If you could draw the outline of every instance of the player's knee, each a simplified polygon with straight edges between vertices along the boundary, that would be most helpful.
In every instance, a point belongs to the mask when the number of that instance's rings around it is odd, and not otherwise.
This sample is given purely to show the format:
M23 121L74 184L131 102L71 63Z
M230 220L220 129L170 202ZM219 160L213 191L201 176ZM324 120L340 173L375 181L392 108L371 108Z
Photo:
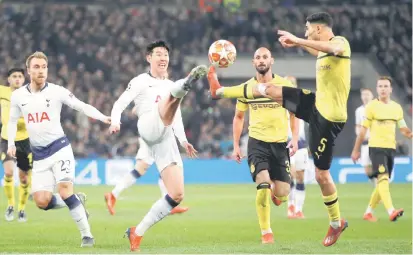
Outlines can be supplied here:
M19 179L21 184L26 185L28 182L28 176L27 172L21 171L20 169L19 174Z
M51 196L49 196L43 193L39 194L38 193L34 193L33 198L37 207L44 210L48 210L48 206L50 202L51 198Z
M168 196L174 201L179 204L180 203L183 201L184 197L184 192L182 191L174 191L176 192L171 192Z
M279 198L286 199L288 199L288 196L290 192L290 183L284 182L279 182L277 181L274 186L274 195Z
M296 178L297 183L304 183L304 171L297 171Z
M62 182L58 184L58 192L62 199L65 199L69 197L73 194L73 184L70 182Z
M332 179L330 174L329 171L323 171L317 170L316 173L316 180L320 186L321 185L332 183Z

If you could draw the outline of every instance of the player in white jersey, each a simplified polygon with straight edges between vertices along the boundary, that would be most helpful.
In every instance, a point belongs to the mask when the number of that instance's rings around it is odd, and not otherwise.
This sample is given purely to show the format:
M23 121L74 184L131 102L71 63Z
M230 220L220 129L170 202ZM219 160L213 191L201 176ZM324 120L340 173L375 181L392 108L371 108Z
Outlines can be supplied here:
M133 185L136 181L138 179L145 174L150 166L154 163L154 159L151 155L148 146L141 137L139 141L140 146L136 156L136 160L135 167L132 171L125 175L116 185L114 189L110 192L105 194L105 199L108 210L111 215L115 214L115 208L116 201L119 196L121 192ZM195 157L197 152L191 144L187 140L181 115L181 111L178 111L173 124L173 130L176 137L182 146L186 151L189 157ZM158 183L162 196L166 196L168 193L161 177L160 176ZM170 214L184 213L190 208L178 206L171 210ZM137 112L137 107L135 106L131 112Z
M355 114L356 119L355 120L355 131L357 137L359 133L363 123L365 116L365 107L369 102L373 100L374 96L372 91L368 88L364 88L360 90L361 98L363 105L362 105L356 109ZM361 147L361 153L360 164L364 167L366 175L371 179L370 175L371 175L372 170L371 169L371 161L369 156L369 152L368 141L369 134L367 131L365 139Z
M147 60L150 65L150 71L139 75L131 80L126 90L115 103L112 110L112 124L109 131L113 133L120 131L120 122L121 114L126 107L133 101L137 107L138 121L138 130L142 138L148 146L149 151L155 162L166 187L168 194L158 200L144 217L142 221L135 227L128 228L125 234L129 237L131 251L138 251L144 233L152 226L168 215L173 208L179 205L183 198L184 192L184 184L182 160L179 153L178 146L175 139L172 126L174 120L182 99L190 89L195 81L206 75L207 71L207 66L199 66L194 68L186 78L173 82L167 79L167 70L169 62L169 49L165 42L161 41L157 41L148 45L146 51Z
M79 100L68 90L58 85L47 82L48 68L48 60L45 54L41 52L36 52L27 58L26 65L30 79L30 83L12 92L10 107L10 119L8 125L8 154L15 158L16 152L15 140L17 128L17 120L23 115L28 133L33 156L32 185L33 198L38 208L46 210L67 207L81 234L82 240L81 247L94 246L94 239L91 233L84 202L80 197L74 194L73 182L75 177L75 160L71 146L61 126L61 109L63 104L82 112L88 116L110 125L110 118L104 115L91 105L86 104ZM52 194L57 186L58 193Z
M296 153L290 158L291 170L291 176L292 174L290 193L288 203L288 209L287 214L288 218L293 219L300 219L304 218L303 209L305 198L305 185L304 181L305 173L304 171L307 169L309 156L308 155L308 144L306 139L305 130L305 122L300 119L299 122L299 132L298 149ZM289 80L297 87L297 82L296 78L291 76L284 77ZM289 128L289 140L292 136L291 131Z

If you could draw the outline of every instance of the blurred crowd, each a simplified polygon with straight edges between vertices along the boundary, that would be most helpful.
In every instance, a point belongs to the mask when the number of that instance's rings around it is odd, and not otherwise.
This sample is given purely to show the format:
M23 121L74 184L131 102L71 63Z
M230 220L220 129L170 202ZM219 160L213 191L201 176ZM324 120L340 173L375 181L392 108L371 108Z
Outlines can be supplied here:
M24 67L25 58L36 50L44 51L49 57L49 81L64 86L70 90L80 99L94 106L109 115L114 102L125 89L130 79L140 73L147 71L147 64L145 60L145 44L159 38L167 40L173 49L170 54L170 76L172 80L185 76L194 65L184 61L183 56L201 52L206 52L211 42L217 39L226 38L234 43L239 53L251 53L259 46L266 46L279 54L287 52L277 42L275 31L280 27L303 37L305 18L312 8L303 8L291 6L287 8L277 8L268 1L269 5L254 11L229 13L221 9L211 13L201 12L195 8L186 9L177 13L172 13L150 4L137 8L119 9L98 8L98 6L52 5L3 5L1 9L0 30L0 73L5 74L8 68L16 66ZM411 7L406 4L394 6L387 5L377 8L363 8L341 5L324 9L334 16L336 33L347 37L351 43L353 52L370 53L376 55L406 93L411 104L412 83L411 55L406 53L411 51ZM186 97L181 106L184 123L188 139L200 152L200 157L226 157L230 155L232 147L232 122L234 111L234 102L229 100L211 101L208 96L207 86L204 82L200 82ZM107 127L68 108L63 109L62 119L65 131L71 141L77 157L99 157L134 156L139 146L136 124L137 118L130 106L122 116L122 130L118 136L108 136ZM299 54L305 54L298 49Z

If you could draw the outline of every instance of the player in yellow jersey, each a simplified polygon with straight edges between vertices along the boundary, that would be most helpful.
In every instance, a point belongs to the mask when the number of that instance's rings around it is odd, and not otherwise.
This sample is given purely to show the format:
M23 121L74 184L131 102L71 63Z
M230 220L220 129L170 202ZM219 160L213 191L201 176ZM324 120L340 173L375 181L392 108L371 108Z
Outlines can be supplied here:
M401 106L390 99L392 91L391 78L383 76L378 79L377 84L377 88L378 98L373 100L366 106L365 113L365 118L355 143L351 157L355 163L360 157L360 147L364 140L368 129L370 132L370 136L368 145L370 157L372 164L372 177L377 178L377 184L371 196L368 208L363 218L369 221L377 221L373 215L373 211L379 202L382 201L389 215L390 221L395 221L404 213L403 209L394 209L389 189L389 179L393 170L396 145L396 125L398 125L402 134L408 138L412 139L412 132L407 126L403 116L403 111Z
M293 137L292 141L287 145L289 124L288 111L276 102L270 99L264 98L260 99L238 99L233 123L234 157L240 164L242 156L239 143L243 128L245 111L249 110L249 129L248 152L248 162L253 181L257 184L256 207L262 238L262 244L274 243L273 234L270 225L270 197L277 206L287 200L290 189L291 176L290 175L290 168L289 147L293 155L297 151L298 145L298 119L295 118L294 114L290 114L290 120ZM256 70L256 76L245 82L245 84L254 84L267 82L287 86L292 86L291 81L272 73L271 67L274 62L270 51L266 48L259 48L254 55L253 64Z
M232 87L221 87L216 81L215 69L211 66L208 76L211 96L215 98L246 98L251 99L265 97L274 100L301 119L309 123L309 145L316 168L316 179L319 184L330 219L330 226L323 242L324 247L333 245L348 225L347 221L341 218L336 188L329 171L331 164L335 139L344 127L347 119L347 102L350 89L351 72L351 50L348 41L343 37L334 35L332 30L333 22L332 17L327 13L316 13L307 17L306 28L306 39L299 38L286 31L277 31L280 36L279 40L283 47L294 47L299 46L304 48L317 57L316 70L316 77L317 89L315 94L308 90L275 85L271 83L248 84Z
M8 73L8 82L10 86L0 86L1 119L2 123L1 136L1 161L2 159L5 174L4 177L4 189L8 202L8 206L5 213L5 218L8 222L14 220L15 203L14 192L14 180L13 176L15 164L15 160L19 169L19 177L20 181L18 207L18 221L25 222L27 219L25 211L25 206L29 196L30 180L30 176L29 174L32 167L32 157L28 135L23 117L18 120L16 139L16 160L7 154L8 145L7 136L7 126L9 119L10 98L13 91L21 87L24 82L24 70L19 68L13 68Z

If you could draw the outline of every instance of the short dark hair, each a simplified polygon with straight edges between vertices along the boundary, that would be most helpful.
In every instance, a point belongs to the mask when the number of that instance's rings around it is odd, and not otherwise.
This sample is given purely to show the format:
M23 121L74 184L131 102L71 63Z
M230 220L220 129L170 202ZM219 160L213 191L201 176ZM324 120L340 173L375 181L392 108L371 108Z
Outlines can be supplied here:
M306 18L306 21L310 23L317 23L326 25L331 28L333 27L333 19L330 14L329 14L325 12L321 12L317 13L314 13L310 15Z
M387 80L391 83L389 84L392 85L392 81L393 81L391 77L389 76L381 76L377 79L380 80Z
M166 49L168 52L168 54L170 50L166 42L162 40L159 40L155 41L147 45L146 50L146 55L148 55L152 54L154 49L158 47L162 47Z
M10 69L7 73L7 77L10 77L13 73L18 72L22 73L23 77L25 74L24 69L20 68L14 68Z

